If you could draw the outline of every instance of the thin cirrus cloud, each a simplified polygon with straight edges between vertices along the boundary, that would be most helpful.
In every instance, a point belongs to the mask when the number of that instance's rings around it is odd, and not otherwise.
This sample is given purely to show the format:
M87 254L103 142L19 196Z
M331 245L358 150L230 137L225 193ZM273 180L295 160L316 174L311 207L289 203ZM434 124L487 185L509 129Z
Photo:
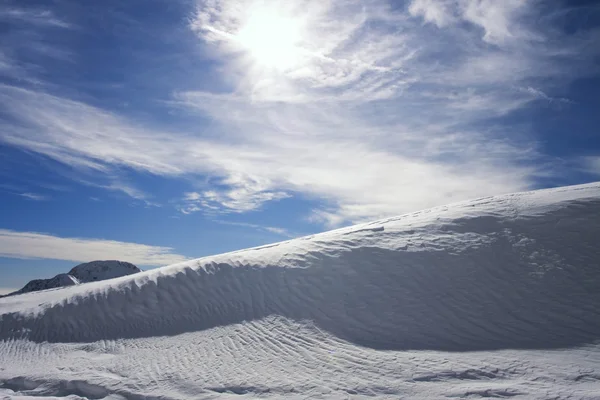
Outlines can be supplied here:
M587 172L600 177L600 156L587 156L582 158L581 163L583 165L583 169Z
M34 201L43 201L50 200L50 196L44 195L37 193L27 191L24 187L8 184L0 184L0 191L11 194L12 195L19 196L26 199Z
M48 200L48 197L43 195L38 194L34 193L27 192L23 193L18 194L22 197L32 200L37 201L41 201Z
M83 238L68 238L33 232L21 232L10 230L0 229L0 257L31 259L48 259L65 260L77 262L86 262L90 260L107 259L125 259L135 264L145 266L159 266L177 263L187 260L184 256L173 253L173 249L167 247L153 246L134 243L107 240Z
M51 10L39 9L30 9L26 10L21 8L13 7L7 7L9 8L0 9L0 20L17 21L34 25L63 28L72 28L72 25L54 15Z
M500 2L492 0L413 0L409 7L410 14L414 16L420 16L427 22L432 23L441 28L464 21L479 27L483 30L483 40L490 43L501 43L521 35L526 31L518 22L518 18L527 14L530 9L526 1L518 0L507 0Z
M284 228L270 226L266 226L255 224L242 222L226 221L217 219L213 221L215 222L224 225L234 226L267 232L279 235L284 237L293 238L297 236Z
M393 214L467 198L526 189L534 186L546 157L538 147L539 136L509 120L512 112L538 106L568 105L569 100L556 96L569 82L590 72L594 54L581 51L594 41L593 32L567 37L552 26L553 10L539 8L539 2L468 0L429 1L414 0L401 9L382 1L301 0L287 1L230 1L207 0L199 2L188 27L220 66L214 71L221 85L218 91L172 91L164 105L166 112L175 108L212 123L198 128L196 124L170 131L71 99L31 89L0 85L0 102L16 123L2 122L2 142L48 156L73 167L112 177L123 167L166 177L189 179L195 189L180 195L177 207L182 213L242 213L258 209L266 203L298 195L321 202L307 218L330 226Z
M0 78L18 79L18 81L38 85L47 83L33 75L44 70L44 65L31 63L31 55L48 59L58 59L64 61L71 60L72 54L61 46L54 45L46 39L54 32L62 30L73 30L75 26L56 16L51 10L38 8L25 8L13 6L9 2L0 6L0 22L4 23L9 30L2 35L2 46L0 50Z
M85 185L123 194L136 201L142 203L147 207L162 207L159 203L152 201L152 196L134 186L119 179L120 178L109 177L109 183L101 183L93 182L85 179L73 178L79 183Z

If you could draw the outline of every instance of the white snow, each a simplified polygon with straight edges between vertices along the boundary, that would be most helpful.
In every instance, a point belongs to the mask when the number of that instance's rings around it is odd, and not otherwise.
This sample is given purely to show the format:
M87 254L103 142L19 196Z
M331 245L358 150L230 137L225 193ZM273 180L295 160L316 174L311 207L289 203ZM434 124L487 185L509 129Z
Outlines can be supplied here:
M600 183L478 199L262 247L210 257L105 281L0 299L0 397L20 399L24 396L103 399L292 398L478 398L487 397L599 399L600 383Z

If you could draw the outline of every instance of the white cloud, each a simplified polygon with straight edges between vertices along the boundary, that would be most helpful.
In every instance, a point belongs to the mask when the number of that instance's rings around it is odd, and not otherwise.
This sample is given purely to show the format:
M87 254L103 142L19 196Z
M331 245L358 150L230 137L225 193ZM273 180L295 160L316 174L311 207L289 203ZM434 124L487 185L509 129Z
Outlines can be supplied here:
M277 234L283 236L289 237L293 237L294 236L290 234L287 229L282 228L268 226L263 228L269 232Z
M273 191L271 183L268 179L253 179L251 175L234 174L232 170L232 174L227 178L220 181L219 186L228 188L224 189L213 188L199 192L188 192L184 194L179 210L185 214L201 211L207 214L215 214L240 213L259 209L264 203L290 197L285 191Z
M34 54L38 57L47 57L63 61L71 61L72 54L59 45L51 44L49 37L52 32L58 29L73 29L73 25L57 17L51 10L32 7L19 7L7 4L0 4L0 20L7 28L0 35L2 42L2 49L0 49L0 75L17 80L22 83L37 85L45 84L38 76L44 69L41 65L31 63L28 58L22 59L23 54Z
M35 91L0 85L0 101L10 113L27 125L22 127L2 122L2 138L4 142L43 154L71 166L106 173L111 172L110 165L123 166L162 175L178 175L185 171L173 164L165 163L164 159L177 158L178 146L164 146L169 140L169 133L147 132L142 128L129 123L114 115L82 103ZM136 147L141 143L145 147ZM23 102L15 104L15 100Z
M183 200L186 201L197 201L201 199L202 197L199 193L195 192L185 192L184 195Z
M420 16L427 22L433 23L439 27L443 27L447 25L455 19L454 15L452 13L452 8L457 2L453 0L413 0L409 7L410 14L414 16Z
M590 69L585 56L574 61L573 53L591 38L564 39L553 30L551 18L523 18L535 14L536 2L471 0L439 1L414 0L404 10L379 1L295 0L286 2L245 0L234 2L212 0L200 2L190 25L218 63L222 92L174 92L170 106L190 110L210 120L211 124L193 124L176 132L146 125L74 100L30 90L0 85L0 105L17 123L2 122L0 136L5 143L42 154L79 169L115 177L122 166L162 176L190 179L195 190L185 193L177 206L183 214L201 212L213 215L256 210L271 201L298 195L321 201L323 205L314 210L311 219L332 225L406 212L466 198L527 189L542 172L531 166L542 157L532 132L498 119L533 105L535 99L552 98L555 87L545 82L567 82ZM276 55L244 36L254 12L263 18L277 18L295 24L291 33L283 23L273 24L287 41L273 41L273 47L289 46L284 53L292 58L281 64ZM103 187L147 200L150 196L109 184ZM269 31L252 34L268 38Z
M493 0L463 0L462 3L464 19L483 28L484 32L483 39L488 42L498 44L502 44L511 39L520 36L522 27L518 19L521 15L528 7L528 1L524 0L504 0L500 2Z
M526 34L524 27L519 20L528 9L530 4L525 0L505 0L501 1L491 0L412 0L408 9L411 15L422 17L424 21L432 23L441 28L461 22L470 22L483 30L483 40L490 43L501 45L512 39Z
M158 203L151 201L151 196L150 195L131 185L118 180L114 180L114 181L110 183L105 185L99 184L88 183L89 185L98 187L112 191L120 192L136 200L143 202L146 206L151 207L158 207L162 206Z
M51 199L49 196L36 193L28 191L25 187L20 186L11 184L0 184L0 191L2 191L13 195L20 196L29 200L38 201L43 201Z
M29 24L63 28L72 28L72 25L56 17L50 10L38 9L28 9L12 7L13 8L0 8L0 20L16 20Z
M161 207L161 204L153 201L153 196L141 190L128 182L123 178L119 177L118 174L110 174L107 168L106 173L99 177L86 169L80 173L77 171L57 169L57 173L61 174L65 178L86 186L102 189L123 194L134 200L136 204L141 203L148 207ZM44 183L37 183L38 186L47 187L48 185ZM63 187L51 185L50 188L55 188L59 190ZM95 201L100 201L94 197Z
M26 192L24 193L20 193L19 195L25 198L36 201L43 201L48 199L48 197L43 195L38 194L34 193Z
M588 157L583 157L582 160L581 164L583 165L583 169L588 172L595 175L600 177L600 156L586 156Z
M387 97L393 93L393 88L404 84L401 69L405 61L413 56L413 49L406 46L404 35L398 33L391 35L382 34L370 20L367 11L383 16L388 12L388 6L380 2L338 1L320 1L315 0L282 2L270 1L245 0L241 2L215 1L199 2L197 15L191 26L205 41L214 45L224 55L238 61L226 64L226 73L232 77L251 77L251 82L243 78L234 84L247 93L253 101L272 101L303 102L318 99L372 99ZM256 15L276 13L280 19L297 23L299 38L293 44L293 63L289 63L282 69L263 68L240 43L245 27ZM358 46L354 38L358 34L366 46ZM278 36L281 32L266 32L265 36Z
M293 234L288 231L288 230L283 228L270 226L266 226L255 224L250 223L229 221L215 219L214 222L225 225L235 226L253 229L255 230L264 231L276 234L284 237L291 238L298 236Z
M552 97L540 90L529 86L521 89L523 91L530 94L534 99L544 100L548 102L553 103L573 104L574 102L569 99L561 97Z
M134 243L97 239L81 238L64 238L42 233L28 232L19 232L11 230L0 229L0 257L31 259L47 259L66 260L78 262L86 262L94 260L115 259L131 262L138 265L147 266L161 266L185 261L186 257L173 253L173 249L167 247L153 246Z

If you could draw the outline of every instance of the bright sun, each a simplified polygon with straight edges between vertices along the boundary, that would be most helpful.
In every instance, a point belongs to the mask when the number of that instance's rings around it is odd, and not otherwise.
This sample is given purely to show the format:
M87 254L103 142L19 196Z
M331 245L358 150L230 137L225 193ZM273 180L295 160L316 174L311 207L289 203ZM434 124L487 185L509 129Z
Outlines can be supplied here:
M236 36L237 40L261 66L281 70L287 70L298 63L302 52L298 46L302 39L302 31L300 22L296 19L287 16L274 9L258 9L253 12Z

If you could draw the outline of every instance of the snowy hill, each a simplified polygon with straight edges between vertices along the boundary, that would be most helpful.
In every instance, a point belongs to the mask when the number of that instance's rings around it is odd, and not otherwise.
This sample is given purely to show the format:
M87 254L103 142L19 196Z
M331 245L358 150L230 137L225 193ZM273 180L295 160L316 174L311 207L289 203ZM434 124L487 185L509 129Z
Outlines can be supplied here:
M204 258L107 281L0 299L0 388L0 394L100 398L161 398L165 399L254 397L337 398L461 398L494 397L539 398L596 398L600 384L600 183L486 198L432 209L266 246Z
M63 273L49 279L38 279L30 281L21 289L15 292L10 293L5 296L11 296L19 294L50 289L75 285L82 283L105 280L141 272L141 269L134 265L126 262L113 260L107 260L105 261L94 261L87 263L80 264L70 270L68 274Z

